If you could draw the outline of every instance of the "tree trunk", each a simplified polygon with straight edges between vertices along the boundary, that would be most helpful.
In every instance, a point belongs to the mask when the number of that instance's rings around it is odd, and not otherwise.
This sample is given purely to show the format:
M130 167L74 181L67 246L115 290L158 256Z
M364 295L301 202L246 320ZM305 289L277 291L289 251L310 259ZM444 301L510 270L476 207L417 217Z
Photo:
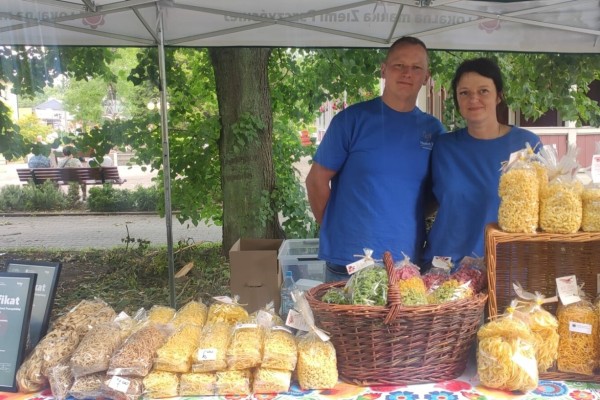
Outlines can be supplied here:
M275 174L272 156L272 115L268 77L268 61L271 50L263 48L211 48L209 52L214 70L221 123L220 149L221 179L223 198L223 252L227 255L230 248L239 238L283 238L283 232L270 198L275 186Z

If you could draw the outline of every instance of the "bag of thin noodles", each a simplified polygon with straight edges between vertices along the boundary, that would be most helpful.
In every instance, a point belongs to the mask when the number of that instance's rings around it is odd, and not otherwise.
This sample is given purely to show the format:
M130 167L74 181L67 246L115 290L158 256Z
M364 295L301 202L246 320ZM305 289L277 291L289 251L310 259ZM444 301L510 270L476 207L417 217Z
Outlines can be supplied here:
M528 325L519 318L514 317L516 300L512 301L505 313L494 320L483 325L478 331L477 370L481 383L485 386L497 389L524 392L535 389L538 385L538 373L533 335Z

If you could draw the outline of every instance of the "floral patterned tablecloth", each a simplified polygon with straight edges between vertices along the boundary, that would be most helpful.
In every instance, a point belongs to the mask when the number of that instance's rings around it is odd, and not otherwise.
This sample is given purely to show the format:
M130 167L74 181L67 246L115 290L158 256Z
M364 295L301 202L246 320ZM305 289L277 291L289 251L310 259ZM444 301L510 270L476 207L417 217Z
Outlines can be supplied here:
M516 399L520 400L549 399L587 400L592 399L600 400L600 384L588 383L553 381L540 381L537 389L526 394L492 390L479 385L475 377L465 374L458 379L432 384L428 384L404 386L387 386L361 387L340 382L335 388L327 390L302 391L294 384L289 393L271 394L259 394L248 396L202 396L201 399L212 400L244 399L253 400L331 400L336 399L379 400L459 400L463 399L478 400L505 400ZM46 390L41 392L28 394L18 393L6 393L0 392L0 400L53 400L51 390ZM189 398L177 398L183 400Z

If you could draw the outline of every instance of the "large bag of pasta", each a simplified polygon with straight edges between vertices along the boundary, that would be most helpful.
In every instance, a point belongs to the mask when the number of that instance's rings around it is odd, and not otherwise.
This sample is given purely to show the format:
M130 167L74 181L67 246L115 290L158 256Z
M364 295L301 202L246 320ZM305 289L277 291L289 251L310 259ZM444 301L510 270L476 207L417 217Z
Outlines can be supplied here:
M264 339L264 331L255 318L249 318L239 322L232 328L232 333L226 355L228 369L249 369L258 366L262 362Z
M69 395L77 399L95 399L101 397L102 393L102 384L105 377L105 373L99 372L100 373L89 374L75 379L69 391Z
M267 331L264 342L264 347L261 367L270 369L274 369L288 371L292 371L296 368L297 358L297 348L296 339L293 335L291 330L287 327L282 325L276 325Z
M156 351L165 343L172 332L172 328L167 325L160 324L152 321L146 321L126 339L111 357L107 373L109 375L137 377L144 377L149 373L152 368Z
M179 327L174 334L170 336L166 343L157 350L153 365L156 370L179 373L187 372L191 371L192 357L193 353L197 348L200 339L201 331L201 327L193 324L187 324Z
M231 334L231 326L226 322L208 322L203 328L200 337L198 345L192 356L192 364L191 368L192 372L212 372L227 369L227 349L229 345Z
M247 395L251 393L251 378L252 374L250 369L245 369L243 370L228 370L216 372L216 380L215 391L217 395L225 396L226 395Z
M101 386L102 397L114 400L136 400L141 398L144 393L143 378L139 377L119 376L110 376L106 375Z
M203 327L206 321L208 310L207 306L203 302L199 301L189 301L177 311L170 322L172 324L176 327L179 327L186 324L191 324L199 326L201 328Z
M465 256L452 271L451 278L458 280L461 284L465 283L469 283L469 284L475 293L481 293L487 286L487 276L485 262L483 257L475 257Z
M593 158L591 172L591 182L585 186L582 196L582 222L581 227L583 231L592 232L600 232L600 171L596 168L597 159L600 154L600 142L596 142L595 156Z
M74 381L70 366L66 364L59 364L49 369L48 374L48 379L52 394L55 400L62 400L66 399L69 395L69 391Z
M242 305L238 304L239 296L234 296L233 300L228 297L217 297L215 302L208 308L207 323L212 322L225 322L231 325L233 325L248 318L248 312Z
M84 300L79 303L67 313L59 318L54 324L52 330L46 334L18 369L16 376L17 383L20 392L28 393L38 391L47 386L48 371L53 367L68 361L70 357L77 347L80 341L90 329L99 324L113 320L116 316L115 312L107 303L100 299Z
M364 268L352 274L345 286L345 290L349 295L351 304L358 305L385 306L387 302L388 276L384 267L378 263Z
M294 308L299 312L309 329L309 331L298 338L298 358L296 371L299 384L303 390L316 389L328 389L332 388L337 384L338 378L336 351L327 334L316 327L313 314L303 292L295 290L291 293L295 303Z
M172 307L161 305L153 305L150 309L147 316L148 320L157 323L161 324L165 324L171 321L176 314L176 310Z
M597 362L600 336L598 314L594 308L593 304L587 300L582 299L573 303L563 306L558 314L558 325L559 341L557 366L559 371L576 373L588 375L592 375Z
M545 146L540 152L540 157L546 165L548 172L548 183L540 194L540 228L544 231L550 233L575 233L580 229L582 220L582 200L583 186L576 176L579 166L577 159L577 150L576 146L570 146L567 152L559 161L556 148L552 146Z
M492 321L482 326L477 333L478 340L477 355L477 370L480 381L484 386L497 389L524 392L535 389L538 385L538 375L537 362L535 356L535 347L533 335L528 325L520 319L514 316L516 301L513 301L504 314Z
M513 284L516 295L526 303L523 312L524 320L528 325L532 331L535 347L537 364L539 373L545 372L555 365L558 355L559 336L558 331L558 321L556 317L541 306L544 304L557 301L557 297L546 299L540 292L530 293L524 290L519 283Z
M532 148L528 146L522 150L511 160L503 165L499 183L498 191L500 198L500 203L498 213L498 224L503 231L517 233L535 233L538 228L540 180L543 175L540 171L542 166L537 163Z
M288 370L281 370L261 367L254 369L252 385L253 393L277 393L288 392L289 390L292 372Z
M168 398L177 396L179 392L179 374L171 372L153 370L148 375L143 378L144 393L144 397L149 398Z
M201 373L185 373L180 375L179 396L211 396L215 394L216 386L216 373L212 372L205 372Z
M72 373L75 378L90 374L107 370L112 355L130 333L133 326L132 318L122 312L114 321L103 323L98 325L90 330L83 338L70 358L70 364L72 369Z

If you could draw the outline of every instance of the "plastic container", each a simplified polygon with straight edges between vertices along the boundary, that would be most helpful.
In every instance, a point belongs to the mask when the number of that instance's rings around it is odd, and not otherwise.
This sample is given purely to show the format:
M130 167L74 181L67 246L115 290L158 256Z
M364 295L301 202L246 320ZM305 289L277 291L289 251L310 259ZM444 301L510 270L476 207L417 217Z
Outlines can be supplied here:
M318 259L319 239L287 239L281 244L278 254L278 259L281 266L282 275L285 277L287 271L292 271L294 282L303 279L308 279L323 282L325 281L325 261Z

